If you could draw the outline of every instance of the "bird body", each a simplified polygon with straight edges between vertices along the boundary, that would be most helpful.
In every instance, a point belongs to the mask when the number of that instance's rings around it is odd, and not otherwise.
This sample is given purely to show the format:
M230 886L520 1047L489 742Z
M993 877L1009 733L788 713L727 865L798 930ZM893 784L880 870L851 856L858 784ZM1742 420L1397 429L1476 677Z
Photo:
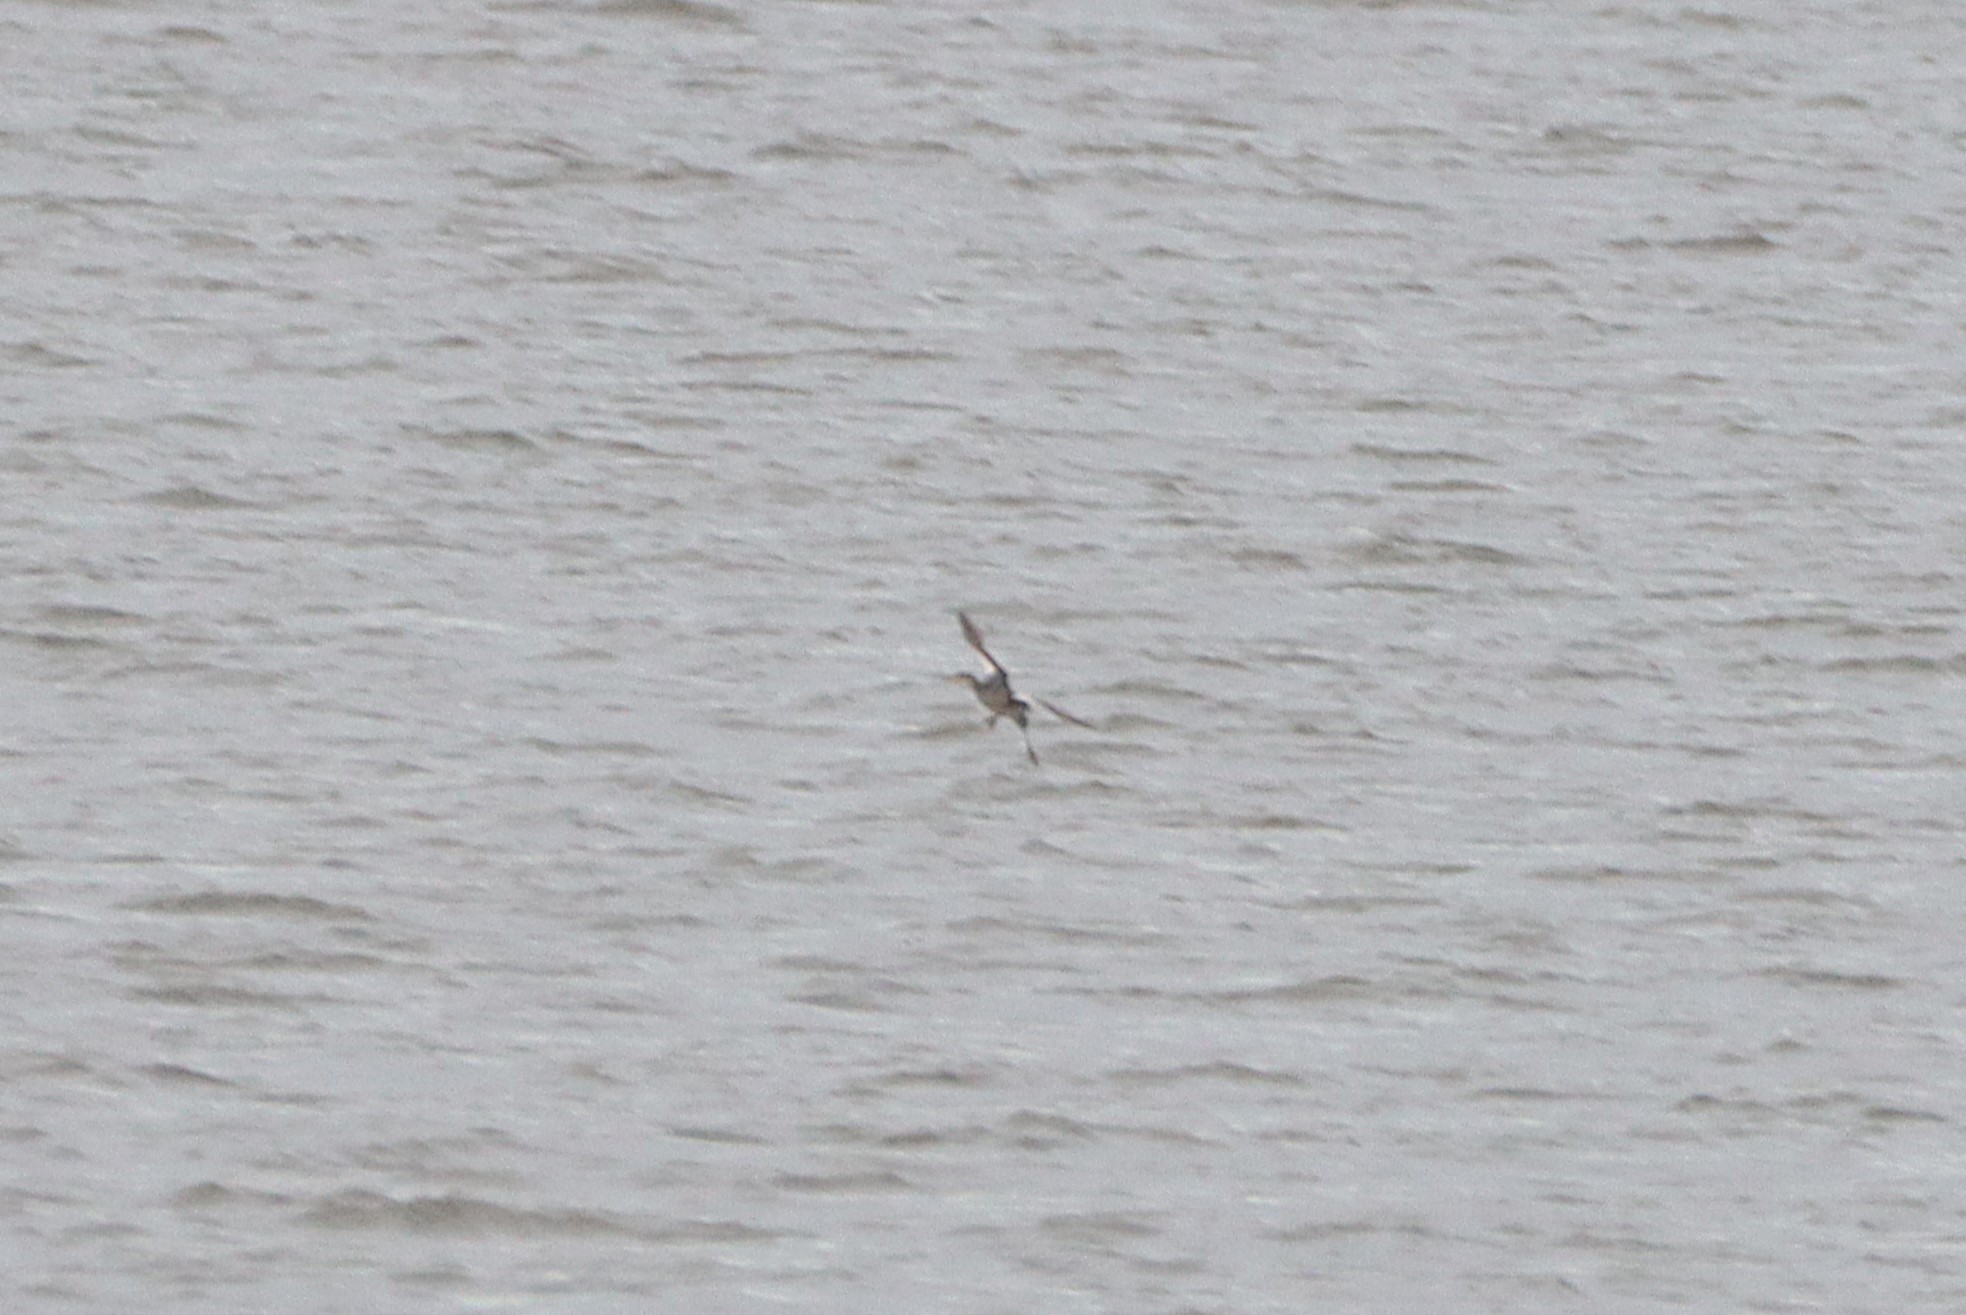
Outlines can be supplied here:
M1028 729L1031 703L1016 695L1011 688L1008 672L987 650L980 630L965 612L958 611L957 616L965 639L990 668L990 673L982 678L970 673L961 673L951 678L965 682L990 714L986 725L992 729L1000 718L1009 717L1018 727L1023 736L1029 760L1035 765L1039 763ZM1088 729L1096 729L1088 723L1039 698L1036 703L1061 719Z

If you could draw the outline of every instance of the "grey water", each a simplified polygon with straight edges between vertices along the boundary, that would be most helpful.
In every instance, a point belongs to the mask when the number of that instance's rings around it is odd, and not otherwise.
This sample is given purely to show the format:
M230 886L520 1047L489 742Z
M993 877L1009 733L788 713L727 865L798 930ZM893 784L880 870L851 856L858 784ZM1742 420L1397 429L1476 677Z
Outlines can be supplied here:
M0 9L0 928L0 1286L10 1312L566 1312L1953 1311L1965 1308L1966 630L1966 166L1956 68L1966 17L1941 3L862 3L128 4ZM1020 687L1096 724L1032 721L1040 767L947 676L976 666L955 608L975 615Z

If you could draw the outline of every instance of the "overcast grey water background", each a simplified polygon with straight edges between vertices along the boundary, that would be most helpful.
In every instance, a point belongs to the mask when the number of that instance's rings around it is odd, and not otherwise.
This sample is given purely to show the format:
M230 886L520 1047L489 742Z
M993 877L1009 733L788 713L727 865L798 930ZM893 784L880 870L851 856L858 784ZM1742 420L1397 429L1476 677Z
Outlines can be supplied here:
M1965 120L1959 76L1966 17L1951 3L1261 4L349 4L10 4L0 9L0 487L5 487L0 842L0 1245L7 1311L1956 1311L1966 1308L1961 1006L1966 880ZM975 667L951 616L972 611L1022 686L1099 724L1033 723L1041 768L946 675Z

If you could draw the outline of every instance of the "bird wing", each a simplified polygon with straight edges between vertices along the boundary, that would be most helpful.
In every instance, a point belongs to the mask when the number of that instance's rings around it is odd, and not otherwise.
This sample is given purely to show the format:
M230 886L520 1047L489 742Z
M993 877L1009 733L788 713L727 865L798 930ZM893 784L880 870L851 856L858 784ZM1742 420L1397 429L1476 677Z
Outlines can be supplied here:
M965 639L995 672L1008 678L1008 672L985 648L981 631L965 612L959 610L957 614Z
M1065 711L1056 705L1042 698L1035 700L1052 714L1063 720L1086 729L1097 730L1098 728L1091 723Z

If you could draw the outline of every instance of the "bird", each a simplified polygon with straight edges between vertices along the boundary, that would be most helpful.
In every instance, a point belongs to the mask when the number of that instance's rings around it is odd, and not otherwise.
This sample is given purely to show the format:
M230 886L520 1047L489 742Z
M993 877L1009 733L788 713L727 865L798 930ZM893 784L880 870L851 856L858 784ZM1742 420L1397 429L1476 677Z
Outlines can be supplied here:
M1028 729L1031 704L1012 691L1007 670L987 651L981 631L965 612L958 610L956 615L965 639L991 669L989 675L980 678L971 673L959 673L949 678L967 683L978 700L990 713L987 726L992 729L1000 718L1009 717L1018 727L1023 736L1029 759L1033 765L1040 765ZM1064 721L1088 729L1097 729L1093 725L1042 699L1035 702Z

